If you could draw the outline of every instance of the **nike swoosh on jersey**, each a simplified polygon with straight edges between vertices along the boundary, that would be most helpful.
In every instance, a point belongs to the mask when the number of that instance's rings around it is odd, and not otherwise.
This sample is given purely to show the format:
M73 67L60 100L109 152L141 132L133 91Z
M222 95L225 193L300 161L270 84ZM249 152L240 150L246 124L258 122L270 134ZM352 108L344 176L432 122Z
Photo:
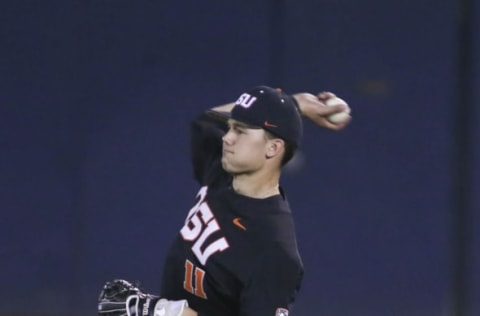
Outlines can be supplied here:
M237 217L233 219L233 224L238 227L244 230L248 230L247 229L241 222L241 218Z

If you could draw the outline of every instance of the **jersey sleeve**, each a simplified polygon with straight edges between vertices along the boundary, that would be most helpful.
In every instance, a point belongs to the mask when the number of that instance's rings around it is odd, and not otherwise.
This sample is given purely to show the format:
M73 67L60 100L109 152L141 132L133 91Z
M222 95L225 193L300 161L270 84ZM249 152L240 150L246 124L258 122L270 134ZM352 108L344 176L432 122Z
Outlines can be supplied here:
M242 292L240 303L240 316L268 316L287 315L292 307L300 287L303 276L303 267L299 257L289 253L281 246L274 246L260 256L254 270L247 285Z
M222 145L222 138L226 131L226 123L212 117L206 113L203 113L194 120L191 125L191 154L194 177L197 182L201 185L211 185L223 178L225 178L226 174L223 170L221 165Z

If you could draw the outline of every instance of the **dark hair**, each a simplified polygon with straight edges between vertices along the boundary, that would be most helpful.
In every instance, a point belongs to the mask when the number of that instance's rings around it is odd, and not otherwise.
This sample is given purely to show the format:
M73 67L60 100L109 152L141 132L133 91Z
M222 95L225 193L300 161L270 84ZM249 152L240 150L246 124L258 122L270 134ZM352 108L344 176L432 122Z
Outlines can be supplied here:
M285 142L285 150L284 154L282 158L281 165L282 167L286 165L293 157L295 154L298 147L294 144L293 143Z
M281 167L285 166L293 157L294 156L297 149L297 147L294 143L290 142L287 141L281 138L284 142L285 146L284 154L283 155L281 162ZM272 133L266 130L264 130L265 134L265 137L270 140L271 139L280 138Z

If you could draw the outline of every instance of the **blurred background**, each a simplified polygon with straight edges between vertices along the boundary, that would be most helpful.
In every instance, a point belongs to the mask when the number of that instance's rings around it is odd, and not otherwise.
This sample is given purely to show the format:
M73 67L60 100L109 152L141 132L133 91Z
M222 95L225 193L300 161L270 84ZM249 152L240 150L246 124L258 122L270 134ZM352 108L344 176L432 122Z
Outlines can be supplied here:
M96 315L96 299L104 282L115 277L138 281L151 292L158 292L166 247L182 224L197 191L189 159L189 120L204 109L235 100L244 90L261 83L281 87L288 93L332 91L349 102L355 119L345 131L330 132L306 123L303 146L297 160L288 167L282 180L295 214L299 245L307 272L293 315L356 316L480 316L480 152L479 148L480 56L480 9L471 0L365 1L335 0L196 1L182 0L109 0L33 1L1 1L0 7L0 236L3 241L0 250L0 315Z

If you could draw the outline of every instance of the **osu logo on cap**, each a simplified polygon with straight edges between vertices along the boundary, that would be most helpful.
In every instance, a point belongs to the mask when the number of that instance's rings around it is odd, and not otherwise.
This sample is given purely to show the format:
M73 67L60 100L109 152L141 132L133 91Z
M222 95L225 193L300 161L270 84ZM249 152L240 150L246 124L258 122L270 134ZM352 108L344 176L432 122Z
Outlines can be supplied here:
M243 93L238 99L235 103L235 105L239 105L245 108L249 108L256 100L257 98L247 93Z

